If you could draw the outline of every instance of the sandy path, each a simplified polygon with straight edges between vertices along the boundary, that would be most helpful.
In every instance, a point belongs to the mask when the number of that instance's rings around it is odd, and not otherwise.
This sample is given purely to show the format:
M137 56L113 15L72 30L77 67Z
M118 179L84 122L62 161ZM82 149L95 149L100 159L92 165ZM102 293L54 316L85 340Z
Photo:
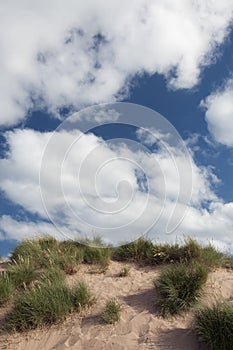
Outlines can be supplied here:
M32 331L25 335L2 336L2 344L5 344L5 349L14 350L61 350L66 349L79 350L130 350L141 349L166 350L170 349L177 350L196 350L205 348L199 344L191 329L192 312L179 317L166 320L159 316L155 306L156 296L152 281L160 274L158 269L149 267L139 268L130 264L130 276L122 278L118 277L119 272L124 264L112 261L106 274L92 274L88 273L89 266L82 266L77 274L68 278L68 283L72 284L76 280L84 280L97 299L96 305L89 311L87 315L82 317L74 315L61 325L57 325L45 330ZM209 275L203 302L208 302L221 299L233 299L233 273L226 270L217 270ZM115 325L103 325L100 315L104 307L105 301L110 298L116 298L122 306L121 321Z

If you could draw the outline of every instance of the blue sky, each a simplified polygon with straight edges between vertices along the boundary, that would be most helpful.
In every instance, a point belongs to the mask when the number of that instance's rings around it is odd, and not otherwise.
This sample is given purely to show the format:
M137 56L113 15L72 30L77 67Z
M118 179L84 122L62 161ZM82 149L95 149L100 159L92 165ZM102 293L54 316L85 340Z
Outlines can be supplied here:
M185 234L193 236L205 243L210 239L219 249L233 252L233 190L232 186L233 166L233 0L224 0L218 3L212 0L198 1L194 4L191 0L165 1L138 0L134 2L126 1L124 10L116 1L72 1L67 4L64 0L46 2L42 1L37 5L25 0L20 6L13 1L0 1L1 24L0 45L1 52L0 67L1 76L0 89L1 98L0 105L0 254L7 255L17 241L40 234L53 234L60 238L73 232L74 236L101 233L98 227L108 227L109 222L127 224L144 205L146 196L139 184L136 165L143 168L143 182L148 170L148 179L152 182L150 207L141 221L140 232L144 232L144 228L162 205L159 189L163 177L167 186L163 217L150 235L155 240L173 240ZM113 102L129 102L147 107L159 113L169 121L179 133L190 153L193 176L193 196L188 203L181 200L176 203L179 208L186 206L189 210L182 223L172 235L166 236L166 218L171 214L175 196L179 191L176 174L160 141L155 151L150 143L148 151L132 151L126 141L130 139L142 145L143 141L135 135L135 130L123 124L117 127L112 122L106 127L101 126L84 137L64 162L64 195L70 208L78 213L81 221L63 210L61 194L55 186L61 166L60 158L83 132L78 122L73 131L64 127L56 128L84 108ZM122 218L96 214L96 222L89 208L97 202L98 195L111 201L116 200L115 185L123 179L129 183L135 194L131 205L126 212L122 211ZM92 172L107 160L118 159L109 165L97 181L98 193L92 185ZM72 165L77 154L77 168L84 159L87 163L83 179L80 183ZM186 170L185 158L173 149L174 161ZM82 190L89 206L72 195L78 188ZM53 149L47 149L43 159L45 147L53 133L57 134ZM42 185L39 181L41 165L49 152L47 167L42 174ZM126 237L131 239L135 237L119 232L118 243ZM120 137L123 143L107 143L108 139L116 139ZM46 211L41 197L40 186L46 197ZM154 169L155 164L161 167L162 177ZM128 192L128 187L122 187L123 198ZM147 116L146 111L141 121L143 126ZM166 143L165 135L160 134L161 140ZM122 161L124 156L131 164ZM87 118L94 118L92 111ZM95 151L95 156L91 159L91 152Z

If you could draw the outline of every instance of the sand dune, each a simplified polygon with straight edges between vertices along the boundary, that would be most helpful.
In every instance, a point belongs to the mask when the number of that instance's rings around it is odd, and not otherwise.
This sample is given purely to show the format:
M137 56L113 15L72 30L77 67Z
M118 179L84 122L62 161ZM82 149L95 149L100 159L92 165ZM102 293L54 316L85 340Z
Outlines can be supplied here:
M97 298L97 303L84 315L73 315L62 324L53 326L47 329L32 331L25 334L1 335L0 349L19 350L61 350L66 349L79 350L120 350L151 349L166 350L170 349L177 350L192 350L205 349L204 345L198 343L197 339L191 328L192 322L192 311L176 318L166 319L161 318L156 307L156 295L153 285L153 280L159 275L159 269L150 267L138 267L130 264L130 276L121 279L118 275L124 264L112 261L106 274L90 274L90 267L83 265L76 275L67 277L68 284L72 284L77 280L84 280ZM210 273L202 300L203 303L211 303L216 300L233 299L233 271L221 269ZM117 298L122 307L121 321L115 325L106 325L102 323L100 316L105 304L106 300L113 297ZM2 309L2 317L7 309Z

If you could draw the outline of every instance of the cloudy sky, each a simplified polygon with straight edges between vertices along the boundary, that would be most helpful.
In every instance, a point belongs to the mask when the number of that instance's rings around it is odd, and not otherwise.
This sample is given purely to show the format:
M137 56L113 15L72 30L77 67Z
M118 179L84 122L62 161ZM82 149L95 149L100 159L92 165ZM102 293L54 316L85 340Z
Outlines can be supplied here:
M15 244L22 239L40 234L53 234L59 238L101 235L106 242L116 244L133 239L145 233L153 239L174 241L178 237L189 234L203 242L210 241L222 250L233 251L233 29L233 0L124 0L124 6L117 0L49 0L33 1L0 0L0 175L0 253L6 255Z

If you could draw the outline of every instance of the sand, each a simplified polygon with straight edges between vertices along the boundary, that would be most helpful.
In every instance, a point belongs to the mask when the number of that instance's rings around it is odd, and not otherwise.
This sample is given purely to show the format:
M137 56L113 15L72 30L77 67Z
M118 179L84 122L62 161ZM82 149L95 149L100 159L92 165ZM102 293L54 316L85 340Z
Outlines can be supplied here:
M65 349L86 350L131 350L140 349L166 350L170 349L177 350L191 350L206 349L204 344L200 344L192 330L193 310L180 316L164 320L159 314L155 305L157 297L153 285L153 280L159 276L159 268L145 267L140 267L130 264L130 277L118 277L120 271L125 264L111 261L110 267L105 274L91 274L90 267L83 265L76 274L67 278L67 282L71 284L79 280L85 281L97 299L97 303L84 315L72 315L62 324L53 326L47 329L32 331L22 334L9 335L1 334L0 339L0 348L12 350L61 350ZM210 273L201 302L205 304L210 304L217 300L233 300L233 270L218 269ZM100 315L108 298L116 298L122 306L121 321L114 325L104 325ZM4 315L7 309L0 309L0 322Z

